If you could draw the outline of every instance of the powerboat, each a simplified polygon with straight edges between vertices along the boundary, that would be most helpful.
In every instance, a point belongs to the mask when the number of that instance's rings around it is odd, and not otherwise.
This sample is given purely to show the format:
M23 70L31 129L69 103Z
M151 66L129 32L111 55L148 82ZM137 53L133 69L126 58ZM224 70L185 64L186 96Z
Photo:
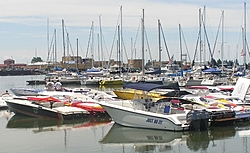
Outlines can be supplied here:
M148 98L141 98L143 99L138 99L122 101L118 102L106 101L99 101L99 103L107 112L116 123L124 126L131 127L142 128L163 130L180 131L188 130L192 127L193 130L207 130L208 128L209 117L208 113L204 110L198 109L194 111L187 110L183 108L178 104L174 104L174 101L171 101L171 99L160 99L156 101L152 99ZM129 84L125 86L139 90L143 90L144 92L148 92L155 89L162 89L169 88L168 86L155 84L145 83L140 83L136 84Z
M6 102L11 111L12 111L16 114L24 115L29 116L41 118L52 119L65 120L80 119L88 118L90 113L86 110L80 108L74 107L65 106L64 103L50 96L48 97L41 96L43 97L23 98L17 98L6 100Z

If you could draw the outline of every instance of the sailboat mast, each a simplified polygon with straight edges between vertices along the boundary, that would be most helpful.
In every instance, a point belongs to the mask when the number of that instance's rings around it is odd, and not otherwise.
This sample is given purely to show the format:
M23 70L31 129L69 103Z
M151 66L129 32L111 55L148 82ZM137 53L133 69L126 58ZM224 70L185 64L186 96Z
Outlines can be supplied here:
M67 56L71 55L70 54L70 48L69 37L69 33L65 34L67 35ZM69 59L68 58L68 60L69 60Z
M121 45L121 44L120 40L121 42L120 34L120 27L118 24L118 39L117 46L118 56L119 68L118 69L120 77L121 75L121 47L120 49Z
M77 64L76 67L78 71L78 37L76 41L77 41L77 61L76 59Z
M161 61L161 50L162 52L161 43L161 35L160 34L161 30L160 32L161 26L161 24L159 18L158 21L158 31L159 35L158 33L159 45L159 66L161 67L162 66Z
M181 64L180 62L181 68L181 73L183 77L182 66L182 61L183 63L182 54L182 45L181 32L181 26L179 23L179 32L180 46L180 60Z
M57 52L56 39L56 29L54 29L55 41L55 62L57 66Z
M243 55L244 69L244 73L245 75L246 65L246 2L244 2L244 31L243 36L244 38L243 43L243 51L244 57Z
M202 62L201 52L202 54L202 44L201 31L201 25L202 27L201 19L202 21L201 9L199 9L199 24L200 34L200 38L199 36L200 40L200 66L202 65L201 61Z
M224 70L224 62L222 61L224 61L223 57L224 51L224 9L222 12L222 41L221 48L221 52L222 66L222 74Z
M99 20L100 32L100 44L101 58L101 67L103 67L103 53L102 40L102 31L101 20L101 16L99 16Z
M123 35L122 28L122 5L120 8L121 15L120 26L120 54L121 58L120 61L122 65L123 68L123 37L122 33ZM119 70L121 71L121 67Z
M203 49L202 47L203 51L202 49L203 53L203 57L204 55L203 60L205 64L206 58L206 36L204 33L204 37L203 40L204 38L203 45ZM206 6L204 6L203 11L203 24L206 25Z
M62 26L63 40L63 55L65 59L65 40L64 36L65 38L64 29L64 20L62 20ZM64 63L65 63L65 62L64 61Z
M144 9L142 9L142 14L143 12L142 17L142 75L144 76L145 75L144 62L144 29L145 31L144 27L145 29L144 24Z
M47 63L49 60L48 61L49 58L50 51L49 38L49 19L47 19L47 42L48 52Z
M99 34L97 34L97 39L98 47L97 51L98 49L98 59L99 63L98 61L99 65L98 63L99 67L101 67L100 58L100 39L99 41L100 37L99 39Z
M91 48L91 52L92 56L91 54L92 60L92 67L94 67L94 23L92 20L92 32L91 30L92 34L92 41Z

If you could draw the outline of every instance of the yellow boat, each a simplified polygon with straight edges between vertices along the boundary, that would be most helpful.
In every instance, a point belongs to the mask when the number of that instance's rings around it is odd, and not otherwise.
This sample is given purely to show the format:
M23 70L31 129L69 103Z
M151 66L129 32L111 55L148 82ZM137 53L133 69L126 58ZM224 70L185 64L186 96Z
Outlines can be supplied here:
M122 79L108 79L110 80L106 79L108 80L102 80L98 83L103 86L108 85L123 85L123 83Z
M138 99L147 98L165 98L165 96L160 96L163 94L159 92L159 93L154 91L146 92L142 90L130 89L118 89L113 91L117 96L118 98L126 100Z
M148 98L155 99L161 98L165 98L167 97L162 95L166 93L166 92L155 91L158 89L169 89L172 91L180 91L179 86L175 85L176 84L166 85L162 85L150 83L132 83L123 86L124 89L118 89L113 91L118 97L125 100L140 99Z

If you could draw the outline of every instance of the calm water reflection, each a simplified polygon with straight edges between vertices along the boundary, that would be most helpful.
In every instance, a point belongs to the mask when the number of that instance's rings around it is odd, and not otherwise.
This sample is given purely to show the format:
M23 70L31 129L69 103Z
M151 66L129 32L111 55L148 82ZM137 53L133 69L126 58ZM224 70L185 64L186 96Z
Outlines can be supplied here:
M209 131L195 132L174 132L133 128L123 127L115 124L106 119L85 120L70 122L61 122L27 117L17 116L7 110L0 110L0 131L1 137L0 141L1 147L0 152L21 152L25 153L44 152L76 153L80 152L89 153L154 153L162 152L173 153L184 153L201 152L214 153L221 152L228 153L243 152L245 153L250 152L250 130L250 123L238 124L234 126L222 127L212 127ZM25 81L30 80L30 76L17 76L13 77L9 76L7 77L0 77L0 91L4 91L13 87L21 87L44 88L44 85L34 86L27 86ZM104 88L101 90L113 90L109 87L108 88ZM77 85L74 87L82 87L81 85Z

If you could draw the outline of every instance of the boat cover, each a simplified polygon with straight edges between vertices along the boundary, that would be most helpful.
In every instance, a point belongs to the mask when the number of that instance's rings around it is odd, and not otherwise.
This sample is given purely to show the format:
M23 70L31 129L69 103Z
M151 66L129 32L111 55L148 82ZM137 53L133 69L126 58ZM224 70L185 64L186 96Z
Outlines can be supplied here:
M28 99L34 101L38 101L51 102L62 102L60 100L51 96L47 97L27 97Z
M208 73L216 74L221 73L222 70L212 67L212 68L207 69L203 70L203 72Z
M133 83L125 85L124 84L123 88L128 88L133 89L146 91L150 91L156 89L167 89L180 90L178 85L176 84L162 85L151 83Z

